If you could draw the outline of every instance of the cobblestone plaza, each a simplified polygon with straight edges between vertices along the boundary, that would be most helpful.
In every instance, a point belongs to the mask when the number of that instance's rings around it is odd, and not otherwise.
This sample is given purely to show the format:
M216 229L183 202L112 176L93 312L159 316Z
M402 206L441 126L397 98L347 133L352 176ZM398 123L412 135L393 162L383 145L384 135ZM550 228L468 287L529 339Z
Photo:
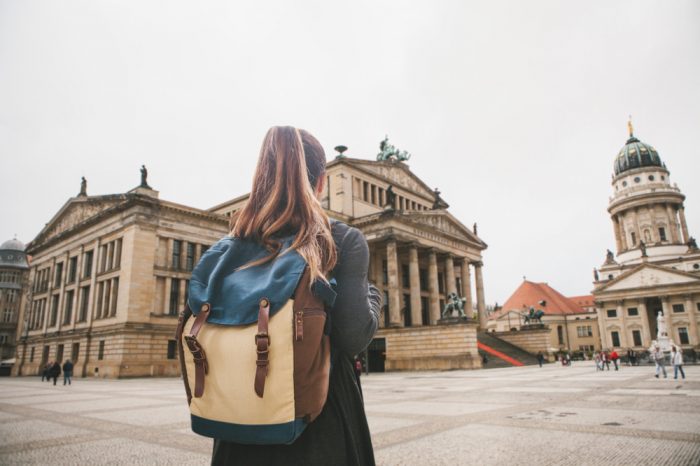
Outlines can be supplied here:
M620 371L596 372L591 362L581 362L570 368L555 365L471 371L372 374L363 378L363 387L378 465L495 464L562 464L697 465L700 461L700 367L686 367L687 380L654 379L652 367L622 367ZM159 378L120 380L76 379L72 386L54 386L36 378L0 378L0 464L208 464L212 441L190 433L183 388L178 378Z

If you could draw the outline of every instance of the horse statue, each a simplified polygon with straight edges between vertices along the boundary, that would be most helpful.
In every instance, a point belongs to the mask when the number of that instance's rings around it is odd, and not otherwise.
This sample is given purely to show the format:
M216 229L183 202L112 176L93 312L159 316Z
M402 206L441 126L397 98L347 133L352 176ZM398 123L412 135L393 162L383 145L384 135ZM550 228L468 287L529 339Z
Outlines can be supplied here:
M530 307L529 312L529 313L524 315L525 320L525 324L533 323L536 322L541 324L542 322L541 318L544 314L544 311L540 310L535 310L534 307Z
M380 150L376 157L377 161L405 161L409 160L411 155L406 151L402 151L398 149L388 141L388 136L385 136L384 140L381 141L379 146Z
M466 317L464 310L464 305L466 301L466 298L460 298L456 293L452 292L447 295L447 301L442 312L441 317L444 318L453 316L454 311L457 311L459 317Z

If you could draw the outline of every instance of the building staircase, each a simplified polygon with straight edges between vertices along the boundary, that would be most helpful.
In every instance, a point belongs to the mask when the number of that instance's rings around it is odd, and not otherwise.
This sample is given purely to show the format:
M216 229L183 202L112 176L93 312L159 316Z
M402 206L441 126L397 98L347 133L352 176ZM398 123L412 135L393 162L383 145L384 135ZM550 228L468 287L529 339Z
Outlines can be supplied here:
M477 332L478 351L483 361L484 354L487 358L488 362L482 368L489 368L508 367L538 364L537 357L512 344L485 332Z

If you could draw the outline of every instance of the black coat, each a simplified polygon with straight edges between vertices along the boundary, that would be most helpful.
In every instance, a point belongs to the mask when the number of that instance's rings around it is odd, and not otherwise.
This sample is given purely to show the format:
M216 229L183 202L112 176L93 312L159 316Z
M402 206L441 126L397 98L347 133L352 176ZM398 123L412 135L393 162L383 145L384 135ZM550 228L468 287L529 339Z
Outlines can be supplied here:
M61 367L59 363L54 363L54 364L49 370L49 375L52 377L58 377L61 373Z

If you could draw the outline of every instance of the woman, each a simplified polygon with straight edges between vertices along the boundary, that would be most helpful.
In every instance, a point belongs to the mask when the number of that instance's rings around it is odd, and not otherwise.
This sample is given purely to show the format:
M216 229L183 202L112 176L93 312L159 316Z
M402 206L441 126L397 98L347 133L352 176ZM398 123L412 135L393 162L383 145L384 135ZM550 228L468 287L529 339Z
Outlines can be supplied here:
M329 313L331 324L332 367L327 400L322 412L292 445L245 445L215 440L212 461L216 465L242 464L327 465L374 465L372 445L360 392L355 379L353 357L367 346L376 331L381 300L379 292L366 281L370 255L366 240L358 230L340 222L330 222L319 201L325 186L325 154L319 142L308 132L290 127L272 127L264 137L248 203L231 221L231 236L257 241L271 252L272 261L279 252L278 237L296 234L292 245L307 262L312 278L326 280L334 277L337 282L337 299Z
M677 380L679 370L683 380L685 376L683 368L683 359L681 349L674 346L672 348L671 360L674 368L674 380Z

